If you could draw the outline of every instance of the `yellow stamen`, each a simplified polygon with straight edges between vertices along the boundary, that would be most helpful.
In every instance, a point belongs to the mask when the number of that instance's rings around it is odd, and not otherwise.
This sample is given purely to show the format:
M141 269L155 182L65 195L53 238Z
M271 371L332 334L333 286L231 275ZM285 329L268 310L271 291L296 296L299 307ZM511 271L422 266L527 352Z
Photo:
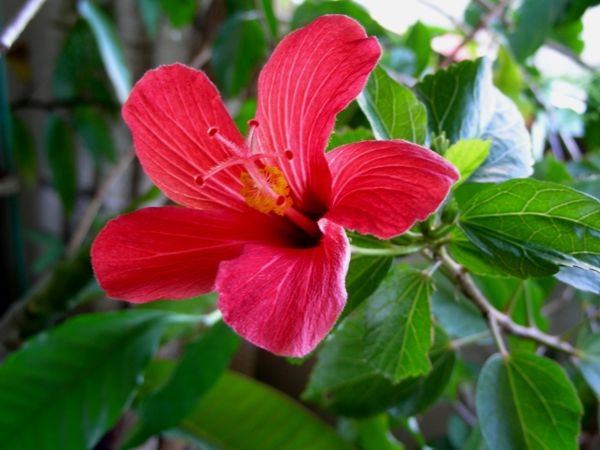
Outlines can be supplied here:
M242 185L240 192L249 206L265 214L272 212L279 215L284 215L287 209L292 205L292 201L288 184L282 172L277 168L273 166L266 166L256 171L262 180L256 180L249 172L242 172L240 178Z

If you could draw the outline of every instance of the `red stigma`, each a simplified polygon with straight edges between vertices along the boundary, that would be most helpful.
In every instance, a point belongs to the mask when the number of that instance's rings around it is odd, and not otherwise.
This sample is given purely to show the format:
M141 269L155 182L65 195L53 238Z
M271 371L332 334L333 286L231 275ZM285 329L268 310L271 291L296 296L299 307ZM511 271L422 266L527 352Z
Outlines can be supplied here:
M249 127L254 128L259 126L259 122L255 119L252 119L247 122L247 123Z
M204 185L205 181L204 182L204 177L200 175L198 175L194 177L194 181L197 185L202 186Z
M210 137L212 137L216 135L219 131L218 128L213 126L213 127L208 128L207 133Z
M292 160L294 155L293 156L293 152L290 150L288 149L284 151L284 153L285 157L289 160Z

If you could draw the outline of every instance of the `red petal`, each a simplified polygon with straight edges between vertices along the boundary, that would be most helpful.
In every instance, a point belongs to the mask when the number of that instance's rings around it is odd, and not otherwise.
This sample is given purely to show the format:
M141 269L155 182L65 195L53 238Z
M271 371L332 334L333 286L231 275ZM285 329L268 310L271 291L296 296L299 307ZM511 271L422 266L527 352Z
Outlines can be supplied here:
M259 78L257 119L260 125L257 130L257 147L264 152L283 152L290 149L293 153L293 159L289 161L284 158L278 163L285 172L293 193L294 204L306 212L323 213L329 201L330 189L330 179L324 154L324 150L333 128L336 114L352 101L360 92L380 56L381 50L376 38L367 38L363 28L355 21L345 16L331 15L321 17L307 26L292 33L282 40L261 73Z
M240 195L239 169L225 170L213 176L201 188L196 179L218 164L223 162L232 156L234 152L206 133L210 127L217 127L220 134L237 145L242 145L243 139L229 115L216 89L204 73L179 64L161 67L146 73L133 89L123 109L123 116L131 130L137 155L147 175L172 200L189 207L212 209L228 206L240 209L247 209Z
M243 216L233 211L200 211L177 207L147 208L111 220L97 237L92 248L92 263L98 282L110 297L137 303L166 298L175 299L185 298L212 291L219 263L224 260L238 256L244 244L250 241L285 243L284 235L267 216L258 213Z
M398 140L394 141L370 141L351 144L340 147L327 154L332 176L332 197L330 210L325 217L349 229L387 239L406 231L418 220L423 220L436 210L447 194L451 186L458 178L458 174L452 165L434 152L414 144Z
M320 245L310 248L285 248L261 245L247 245L240 257L221 264L216 284L219 295L219 306L225 321L242 336L249 341L276 354L297 357L307 354L324 338L335 322L345 303L347 297L344 282L349 260L349 249L347 239L342 228L322 218L319 224L323 233Z

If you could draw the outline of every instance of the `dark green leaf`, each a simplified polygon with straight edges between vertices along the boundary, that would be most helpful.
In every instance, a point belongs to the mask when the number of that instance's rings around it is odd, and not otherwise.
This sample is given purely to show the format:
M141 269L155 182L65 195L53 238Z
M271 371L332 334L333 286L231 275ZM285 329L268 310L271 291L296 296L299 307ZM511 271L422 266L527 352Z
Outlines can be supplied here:
M427 374L431 368L428 354L432 341L432 325L430 309L430 298L432 291L432 280L421 271L409 269L394 269L371 298L366 307L366 331L364 341L365 348L364 355L369 364L378 372L395 383L407 378Z
M24 181L29 185L33 185L37 177L37 156L35 143L32 135L24 121L15 115L11 116L13 147L14 156L18 171Z
M515 13L513 30L509 33L508 38L509 43L514 55L519 62L523 62L527 57L531 55L544 43L554 24L559 18L565 7L567 0L524 0Z
M295 10L291 22L291 30L307 25L314 20L323 15L330 14L342 14L355 19L365 28L368 35L376 35L381 36L385 35L385 31L371 16L363 7L351 1L343 0L338 1L326 0L306 0Z
M498 450L559 449L564 450L577 449L577 436L579 432L579 417L583 411L574 388L560 366L551 360L529 353L515 353L505 358L498 354L491 357L483 368L478 382L476 400L477 411L483 434L489 447Z
M372 131L366 128L360 127L354 129L336 130L330 138L327 150L331 150L340 146L356 142L371 140L375 139L374 138Z
M168 381L162 388L150 396L145 398L138 408L139 421L132 436L125 446L130 447L139 445L152 436L177 425L189 414L197 403L218 380L222 376L239 344L239 337L228 328L223 322L219 322L198 339L187 346L184 355Z
M456 167L460 174L460 180L454 186L454 188L466 181L481 165L487 157L489 153L491 142L473 139L462 140L453 145L444 153L444 157Z
M264 58L266 53L266 41L262 28L254 13L239 13L224 21L218 32L213 45L213 52L212 65L220 87L225 96L233 97L239 94L248 84L256 72L258 66Z
M78 3L78 10L89 26L93 33L104 64L105 69L111 81L117 97L121 103L124 103L128 96L132 86L131 77L126 63L122 44L117 34L113 23L109 17L100 7L88 0L80 0Z
M84 21L80 20L69 30L58 56L53 73L52 84L54 95L60 100L71 100L82 98L100 102L112 102L114 98L109 85L109 81L103 66L101 57L91 31Z
M52 175L53 185L61 200L66 216L70 215L73 211L77 195L77 185L76 156L73 135L73 131L67 123L57 115L54 114L49 117L46 127L45 134L45 140L46 154Z
M578 346L581 350L581 354L575 361L577 366L583 375L589 385L595 393L597 397L600 397L600 333L588 335L581 338L578 343Z
M431 48L431 41L432 37L428 27L420 22L418 21L407 31L405 45L415 53L415 69L413 75L417 77L426 69L432 53Z
M425 107L414 95L411 90L401 85L394 80L380 67L376 67L371 74L367 83L357 101L370 123L376 138L384 140L391 139L403 139L420 144L425 142L427 127L427 117Z
M12 354L0 368L0 440L3 446L12 450L42 449L47 450L79 450L94 447L103 434L114 425L131 401L135 389L141 381L140 375L156 347L169 316L153 312L128 311L115 313L93 314L78 317L67 322L48 333L39 335L20 350Z
M73 115L73 125L76 132L81 136L95 163L99 165L103 159L112 162L116 162L117 156L116 150L112 139L109 125L105 117L96 109L89 107L79 107L74 110Z
M306 389L302 395L304 399L312 401L339 415L353 417L368 417L382 412L395 405L403 414L412 415L424 409L434 402L441 393L449 380L454 362L454 353L450 350L447 339L441 330L436 330L435 341L429 356L432 364L432 370L427 377L408 379L395 385L373 370L363 358L365 327L363 314L356 314L345 319L320 352Z
M191 24L196 14L198 2L197 0L179 0L175 1L169 0L159 0L161 9L162 9L169 19L172 26L178 28Z
M348 294L347 302L342 314L340 320L345 317L356 308L375 291L388 272L393 261L393 257L383 256L354 255L351 260L348 272L346 278L346 286Z
M557 276L563 281L600 292L600 201L560 184L525 179L508 181L485 190L461 207L460 225L467 237L485 253L486 257L496 263L506 272L522 278L555 274L560 268L571 269L575 272L561 272ZM577 276L588 277L589 284L573 278Z
M200 402L191 414L184 420L179 429L199 442L220 448L242 450L304 450L309 448L313 450L351 450L349 446L330 428L297 403L279 392L255 380L231 372L225 374Z
M430 130L437 136L444 134L452 144L462 139L478 138L492 142L488 157L481 166L473 175L471 181L497 183L508 179L530 176L533 163L530 139L522 117L514 104L496 88L492 84L490 63L484 59L473 61L465 61L451 66L446 70L441 70L424 78L415 88L427 107Z

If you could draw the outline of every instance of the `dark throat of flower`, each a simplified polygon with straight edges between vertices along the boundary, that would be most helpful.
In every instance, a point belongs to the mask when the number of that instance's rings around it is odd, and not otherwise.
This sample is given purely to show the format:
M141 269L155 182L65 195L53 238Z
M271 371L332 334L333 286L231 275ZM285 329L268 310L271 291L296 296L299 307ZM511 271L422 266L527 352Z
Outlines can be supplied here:
M241 166L243 170L240 175L242 186L240 193L246 204L264 214L273 214L284 216L300 228L311 237L321 237L321 232L316 222L294 208L288 183L283 173L277 166L263 164L263 159L289 160L293 159L293 152L288 149L278 153L265 153L255 152L253 138L256 129L259 125L257 120L253 119L248 122L250 130L242 147L233 143L223 136L217 127L208 127L207 134L234 152L235 156L215 166L205 174L195 176L195 182L203 187L211 177L227 168L234 166Z

